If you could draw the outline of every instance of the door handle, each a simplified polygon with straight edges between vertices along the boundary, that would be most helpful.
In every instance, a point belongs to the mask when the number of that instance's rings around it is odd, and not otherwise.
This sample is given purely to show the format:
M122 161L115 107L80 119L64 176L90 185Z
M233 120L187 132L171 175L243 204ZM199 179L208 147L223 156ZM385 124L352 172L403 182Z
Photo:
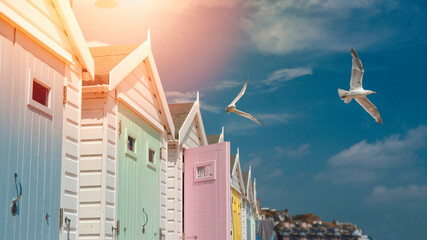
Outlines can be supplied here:
M12 216L15 216L18 210L17 203L20 199L22 195L22 186L20 181L19 180L18 182L17 173L14 174L15 183L15 187L17 194L17 198L12 201L11 212ZM20 188L18 192L18 184ZM19 184L17 183L19 182Z
M148 214L146 213L144 207L143 210L144 215L145 213L146 219L146 220L144 224L143 223L142 231L143 235L145 232L145 227L148 223L149 217L148 219Z

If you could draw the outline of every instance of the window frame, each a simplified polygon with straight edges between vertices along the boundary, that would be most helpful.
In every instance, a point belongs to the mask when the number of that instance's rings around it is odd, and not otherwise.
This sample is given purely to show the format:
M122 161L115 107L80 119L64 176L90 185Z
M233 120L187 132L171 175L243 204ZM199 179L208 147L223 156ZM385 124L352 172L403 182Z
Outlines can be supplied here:
M50 77L44 77L41 75L35 72L30 69L28 69L27 84L27 106L39 111L42 112L50 117L54 116L53 115L53 106L55 101L54 101L53 97L54 89L54 85L53 81L48 78ZM38 84L39 84L48 89L48 93L47 106L44 105L38 102L33 99L33 84L35 80Z
M196 182L209 181L216 180L216 162L213 160L208 160L210 161L199 162L194 164L193 172L194 171L193 177L193 181ZM205 170L205 176L201 178L198 177L198 168L200 168L201 167L211 167L211 175L208 174L210 173Z
M139 150L138 147L138 139L137 134L128 128L125 128L125 139L124 144L125 150L125 154L135 159L136 160L138 159L137 154ZM128 139L129 137L133 139L134 139L134 150L132 151L128 149Z

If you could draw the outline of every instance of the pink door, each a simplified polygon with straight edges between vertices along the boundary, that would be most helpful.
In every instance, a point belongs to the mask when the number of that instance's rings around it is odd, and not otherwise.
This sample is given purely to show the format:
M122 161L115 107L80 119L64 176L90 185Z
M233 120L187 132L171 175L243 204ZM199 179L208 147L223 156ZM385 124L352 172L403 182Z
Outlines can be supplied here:
M216 144L189 149L185 150L184 159L184 164L185 168L184 175L184 229L185 239L216 240L227 240L231 239L230 218L230 208L231 204L230 199L230 142L224 142Z

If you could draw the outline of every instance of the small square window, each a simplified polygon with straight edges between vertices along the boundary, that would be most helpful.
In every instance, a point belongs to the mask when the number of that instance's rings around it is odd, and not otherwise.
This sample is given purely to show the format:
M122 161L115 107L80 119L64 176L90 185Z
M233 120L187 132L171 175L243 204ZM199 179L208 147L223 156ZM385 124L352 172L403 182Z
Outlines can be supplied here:
M153 150L149 149L149 162L154 163L155 152Z
M32 99L37 102L47 107L49 106L49 95L50 89L37 82L35 78L33 80Z
M135 139L130 136L128 136L127 145L127 149L133 152L135 152Z

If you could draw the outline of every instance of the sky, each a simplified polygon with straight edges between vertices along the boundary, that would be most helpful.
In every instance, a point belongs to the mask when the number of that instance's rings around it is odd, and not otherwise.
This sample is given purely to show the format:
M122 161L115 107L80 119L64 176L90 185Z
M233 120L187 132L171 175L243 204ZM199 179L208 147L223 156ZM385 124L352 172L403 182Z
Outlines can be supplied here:
M196 91L200 92L204 125L207 134L218 134L225 126L225 139L231 142L232 153L240 149L240 161L245 171L250 165L257 184L257 194L262 206L279 209L288 208L292 214L315 213L325 221L351 222L376 239L424 239L427 226L427 103L425 90L427 86L425 71L427 48L427 5L426 1L372 0L196 0L173 1L169 0L118 0L119 6L113 9L96 8L91 1L74 0L74 10L89 45L143 43L150 28L154 58L169 102L195 101ZM348 89L351 72L350 48L355 48L365 68L363 88L377 92L368 97L379 110L384 123L380 125L354 101L344 104L337 95L337 88ZM227 115L224 109L236 96L246 80L249 80L246 93L237 104L238 109L250 113L262 122L264 127L235 114Z

